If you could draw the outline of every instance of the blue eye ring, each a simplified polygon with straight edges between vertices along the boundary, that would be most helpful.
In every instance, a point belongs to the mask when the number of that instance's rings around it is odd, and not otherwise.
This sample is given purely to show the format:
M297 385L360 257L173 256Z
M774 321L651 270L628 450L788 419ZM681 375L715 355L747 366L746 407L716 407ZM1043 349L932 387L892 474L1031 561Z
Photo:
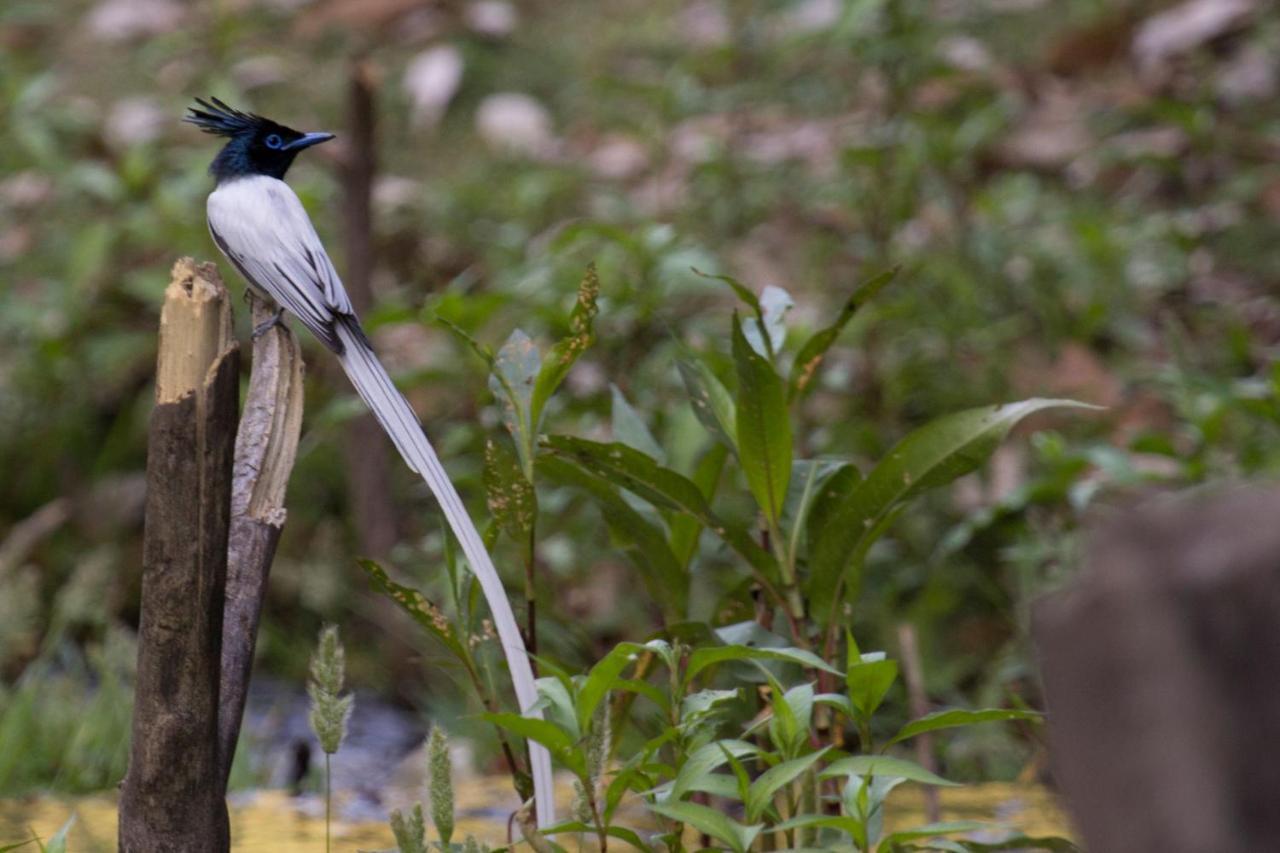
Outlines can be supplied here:
M279 150L283 147L284 143L281 136L273 133L269 135L265 138L264 143L268 148L275 150Z

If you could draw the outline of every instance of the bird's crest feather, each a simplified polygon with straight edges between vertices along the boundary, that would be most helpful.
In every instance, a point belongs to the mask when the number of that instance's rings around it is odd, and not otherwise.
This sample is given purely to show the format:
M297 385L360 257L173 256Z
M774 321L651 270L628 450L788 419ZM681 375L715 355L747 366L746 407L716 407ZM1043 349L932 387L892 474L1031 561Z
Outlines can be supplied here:
M197 126L204 132L220 136L233 137L264 124L267 120L256 114L246 113L231 107L216 97L211 97L209 101L199 98L195 101L204 109L189 108L189 115L183 117L183 121Z

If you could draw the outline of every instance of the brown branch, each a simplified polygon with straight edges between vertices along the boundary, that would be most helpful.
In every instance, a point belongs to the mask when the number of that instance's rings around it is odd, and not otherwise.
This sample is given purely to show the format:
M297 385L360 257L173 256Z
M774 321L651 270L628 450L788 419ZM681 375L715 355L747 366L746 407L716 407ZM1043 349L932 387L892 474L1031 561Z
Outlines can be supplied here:
M376 82L371 63L358 59L353 63L350 74L348 130L349 141L343 166L343 204L346 269L344 279L347 291L357 312L364 313L373 303L372 284L374 253L372 230L372 191L376 168ZM385 557L399 538L398 512L389 490L392 470L387 441L372 415L364 414L351 420L347 426L343 449L352 511L362 548L372 556Z
M156 399L149 426L142 590L137 677L129 770L123 783L119 814L119 848L124 853L223 852L229 849L228 817L219 777L217 737L220 654L233 457L238 399L238 348L232 336L228 296L214 266L183 258L175 264L161 317Z
M231 515L221 661L221 679L218 737L220 778L225 792L239 736L269 572L285 520L284 495L296 456L304 404L303 381L304 366L298 341L284 324L278 324L256 339L253 350L253 366L236 442L231 493ZM273 307L249 294L254 328L271 319Z
M923 717L930 711L925 684L922 662L914 626L909 623L901 623L898 627L899 650L902 660L904 677L907 688L910 713L913 718ZM934 773L938 772L937 762L933 750L933 736L926 733L915 737L916 760L921 766ZM927 822L934 823L940 821L940 803L937 789L932 786L922 786L924 790L924 805Z

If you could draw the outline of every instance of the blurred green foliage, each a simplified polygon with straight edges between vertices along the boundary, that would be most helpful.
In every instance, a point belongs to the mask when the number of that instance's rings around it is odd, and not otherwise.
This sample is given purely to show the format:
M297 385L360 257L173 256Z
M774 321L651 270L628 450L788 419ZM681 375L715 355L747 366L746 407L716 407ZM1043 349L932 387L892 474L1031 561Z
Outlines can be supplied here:
M733 294L691 271L730 272L756 292L775 282L797 296L791 326L811 332L829 324L855 281L900 264L900 281L849 323L797 413L793 440L806 459L828 452L875 460L911 429L943 413L1029 396L1070 396L1110 407L1103 418L1036 423L1048 429L902 519L869 554L854 622L873 647L890 647L900 621L918 626L931 698L960 705L998 705L1011 693L1036 701L1024 630L1027 601L1077 564L1076 526L1085 509L1146 491L1274 472L1280 459L1275 280L1280 271L1280 189L1273 171L1278 99L1230 88L1230 74L1253 56L1275 77L1280 23L1263 16L1174 58L1152 79L1139 72L1127 49L1079 51L1072 34L1125 30L1149 11L1143 3L939 4L923 0L566 2L522 5L509 34L479 33L458 4L378 22L374 5L340 1L197 3L122 24L117 2L7 0L0 14L0 541L10 546L35 517L62 519L27 546L0 553L0 727L31 706L33 685L108 686L75 660L135 624L141 516L100 494L143 470L158 304L175 256L218 257L205 232L203 208L214 141L177 122L192 97L211 93L300 127L344 132L350 59L365 55L380 72L375 298L367 322L476 512L482 511L484 444L503 430L484 362L432 319L445 318L494 350L518 326L542 343L562 339L583 266L594 260L601 285L594 343L545 413L557 433L618 439L617 399L627 403L679 471L705 446L676 365L687 341L726 376L734 371L722 315ZM320 348L310 347L306 427L260 645L262 667L302 682L312 635L324 619L343 623L352 680L425 707L456 712L412 626L382 608L352 557L359 553L338 446L357 403ZM644 636L660 612L613 553L577 489L540 489L537 564L548 584L539 626L549 651L562 660L594 661L619 638ZM388 562L419 584L442 573L443 545L434 513L409 471L395 467L392 482L405 536ZM301 160L290 176L342 270L340 144ZM404 71L423 49L451 45L462 59L462 82L437 128L416 123ZM487 143L475 120L491 94L528 93L548 110L550 141L524 150ZM950 775L1015 773L1031 746L984 730L981 750L952 740ZM90 763L71 774L43 760L0 780L0 789L109 785L112 774ZM97 576L91 616L65 619L64 592ZM495 556L518 591L521 546L506 542ZM66 497L66 513L38 514Z

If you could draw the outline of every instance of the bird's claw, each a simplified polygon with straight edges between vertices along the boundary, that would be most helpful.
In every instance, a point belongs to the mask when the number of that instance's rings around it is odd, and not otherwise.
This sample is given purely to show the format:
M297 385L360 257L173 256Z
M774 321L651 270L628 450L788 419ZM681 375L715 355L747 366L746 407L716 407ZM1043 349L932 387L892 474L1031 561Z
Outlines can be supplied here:
M273 314L271 318L257 325L252 332L252 340L256 341L269 330L278 325L282 325L282 319L284 312L284 308L278 308Z

